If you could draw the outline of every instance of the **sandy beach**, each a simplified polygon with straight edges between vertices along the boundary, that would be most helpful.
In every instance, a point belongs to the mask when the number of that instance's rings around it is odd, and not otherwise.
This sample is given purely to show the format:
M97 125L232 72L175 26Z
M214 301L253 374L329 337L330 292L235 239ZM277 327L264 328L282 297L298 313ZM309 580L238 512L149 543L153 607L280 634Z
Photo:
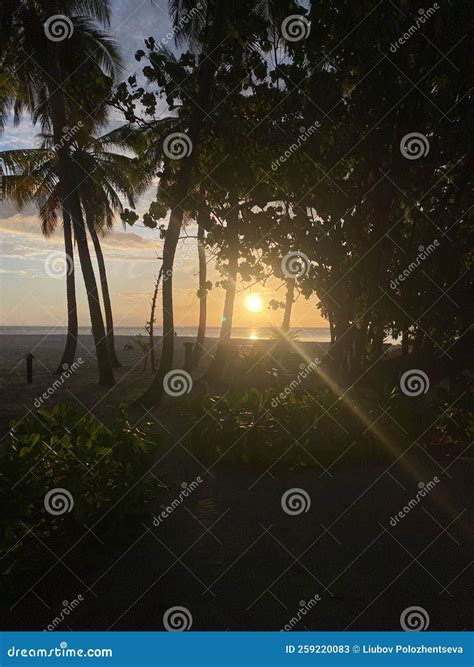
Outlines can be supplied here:
M32 335L0 335L0 387L2 396L1 415L2 434L10 419L19 418L41 406L49 407L66 399L99 415L121 402L130 403L140 396L151 380L150 363L144 371L144 354L136 340L127 336L116 336L116 348L122 367L115 369L116 385L112 388L105 388L98 385L96 364L92 336L79 336L76 358L76 370L67 377L61 378L56 371L65 342L65 336L51 334L46 336ZM175 340L175 351L174 368L181 368L184 363L184 343L194 342L194 338L177 336ZM246 339L234 339L233 344L241 349L269 347L273 342L266 340L253 341ZM208 338L205 344L206 350L197 375L207 368L217 342L217 338ZM315 356L324 352L329 344L324 342L298 343L307 354ZM26 356L33 353L33 382L29 385L26 380ZM160 353L161 340L157 337L155 345L157 359ZM54 384L54 392L46 398L41 397Z

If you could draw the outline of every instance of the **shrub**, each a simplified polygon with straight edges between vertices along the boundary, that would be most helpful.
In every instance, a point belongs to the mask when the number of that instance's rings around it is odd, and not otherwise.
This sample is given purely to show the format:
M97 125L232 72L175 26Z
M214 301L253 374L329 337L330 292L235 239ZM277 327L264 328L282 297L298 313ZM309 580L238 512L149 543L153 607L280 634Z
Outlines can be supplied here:
M0 493L3 511L0 526L2 573L28 568L27 562L34 562L34 551L42 541L46 543L82 534L87 530L83 524L91 526L100 521L100 530L115 537L135 523L129 520L146 512L146 504L160 492L157 483L146 474L153 462L156 445L146 438L146 432L130 425L122 405L114 422L109 428L92 415L82 415L66 404L59 404L51 410L42 409L20 421L12 422L8 441L0 448ZM73 500L73 510L56 515L46 510L45 495L53 489L65 489ZM24 554L26 546L30 547L27 558Z
M439 416L434 425L434 433L432 433L431 445L436 446L443 446L450 453L455 454L457 449L460 452L468 449L473 440L474 432L474 417L472 393L466 391L460 396L451 396L447 395L445 400L440 400L439 405Z
M385 456L386 453L370 432L364 433L366 425L359 421L348 403L354 400L341 401L330 391L292 393L281 399L276 389L261 392L253 388L242 395L228 394L224 396L214 396L206 398L201 408L197 407L199 418L187 438L187 444L196 455L207 461L246 464L260 468L266 468L274 464L283 468L309 466L319 468L319 463L325 466L332 464L342 454L344 462ZM369 416L371 411L368 406L363 406Z

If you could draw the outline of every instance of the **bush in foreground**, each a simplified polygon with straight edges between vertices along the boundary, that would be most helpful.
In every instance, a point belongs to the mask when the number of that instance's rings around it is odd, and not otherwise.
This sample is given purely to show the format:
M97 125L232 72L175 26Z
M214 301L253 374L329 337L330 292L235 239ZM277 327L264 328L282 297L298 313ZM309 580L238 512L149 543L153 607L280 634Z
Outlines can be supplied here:
M34 567L37 561L58 543L62 546L77 539L87 531L87 527L101 526L96 530L110 539L116 539L139 523L140 516L147 512L146 505L161 492L158 483L147 474L153 463L157 445L146 438L146 430L130 426L125 409L121 406L113 424L105 425L94 416L80 414L66 403L57 405L51 410L42 409L24 419L12 423L8 439L0 449L0 495L3 509L0 524L2 574Z

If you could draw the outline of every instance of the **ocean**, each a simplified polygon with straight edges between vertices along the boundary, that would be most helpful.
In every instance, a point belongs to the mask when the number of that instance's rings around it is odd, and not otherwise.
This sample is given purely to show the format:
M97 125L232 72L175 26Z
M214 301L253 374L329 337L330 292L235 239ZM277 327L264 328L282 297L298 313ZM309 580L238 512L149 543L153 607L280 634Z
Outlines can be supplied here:
M12 335L16 336L29 335L64 335L67 327L35 326L0 326L0 335ZM330 342L330 328L314 327L303 329L293 329L299 341ZM267 328L234 327L231 335L235 338L255 340L271 339L271 329ZM148 335L143 327L137 326L119 327L115 327L115 335L133 338L140 334ZM176 327L177 336L188 337L197 337L197 327ZM218 338L220 333L220 327L209 327L206 332L206 336L210 338ZM79 327L79 335L91 335L90 327ZM160 336L163 332L158 326L155 330L155 336Z

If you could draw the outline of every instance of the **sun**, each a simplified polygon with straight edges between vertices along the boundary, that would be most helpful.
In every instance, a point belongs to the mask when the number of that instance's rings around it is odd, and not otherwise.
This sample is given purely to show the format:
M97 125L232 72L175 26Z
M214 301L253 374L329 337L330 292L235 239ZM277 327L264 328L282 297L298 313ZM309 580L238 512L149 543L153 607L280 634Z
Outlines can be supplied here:
M259 295L255 294L251 294L246 297L245 301L245 305L248 311L258 313L263 311L263 300Z

